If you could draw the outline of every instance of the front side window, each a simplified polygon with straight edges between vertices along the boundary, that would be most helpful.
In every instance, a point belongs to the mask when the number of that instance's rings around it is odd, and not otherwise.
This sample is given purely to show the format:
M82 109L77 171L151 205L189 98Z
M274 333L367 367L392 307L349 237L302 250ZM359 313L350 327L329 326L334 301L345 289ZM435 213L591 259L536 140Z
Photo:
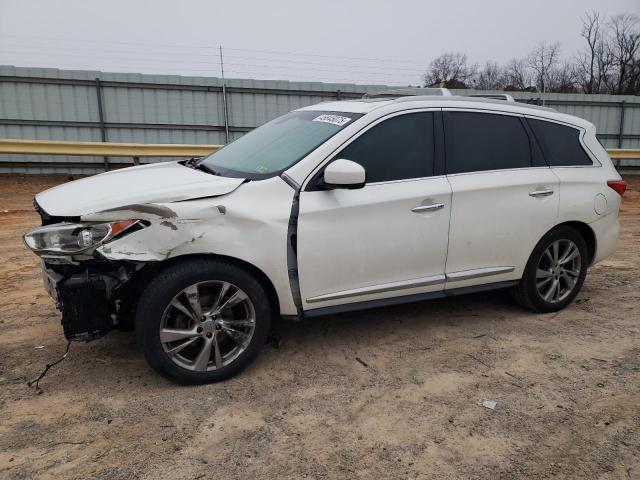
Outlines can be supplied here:
M267 123L243 136L203 159L200 163L208 169L223 176L256 179L268 178L279 174L297 162L341 130L363 115L347 112L311 111L294 111Z
M486 113L468 112L443 112L445 125L446 163L446 172L450 174L505 169L532 167L531 148L528 135L520 118L516 116Z
M371 183L398 180L427 177L433 175L434 151L434 129L433 112L420 112L395 116L374 126L357 138L338 154L335 158L344 158L360 164L365 168L367 183Z
M575 128L547 121L532 119L527 120L537 139L541 144L548 162L552 166L563 166L592 165L593 163L580 144L580 131Z

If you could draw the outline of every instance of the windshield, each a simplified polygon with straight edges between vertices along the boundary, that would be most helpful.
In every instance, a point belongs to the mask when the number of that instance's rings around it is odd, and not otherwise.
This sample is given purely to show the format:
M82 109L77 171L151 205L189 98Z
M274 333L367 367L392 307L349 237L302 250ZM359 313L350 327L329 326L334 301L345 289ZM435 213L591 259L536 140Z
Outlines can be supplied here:
M295 111L273 120L250 132L201 160L200 165L223 176L256 179L268 178L279 174L300 160L343 128L362 116L362 114L324 111Z

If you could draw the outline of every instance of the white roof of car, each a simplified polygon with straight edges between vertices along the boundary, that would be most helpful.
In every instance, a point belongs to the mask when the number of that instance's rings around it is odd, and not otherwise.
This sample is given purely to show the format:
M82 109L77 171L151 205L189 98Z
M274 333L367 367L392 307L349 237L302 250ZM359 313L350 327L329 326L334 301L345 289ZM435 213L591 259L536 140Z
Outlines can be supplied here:
M490 110L521 114L546 118L586 128L593 124L581 118L557 112L553 109L534 105L477 97L455 96L409 96L394 98L380 98L325 102L302 108L298 110L347 112L366 114L384 107L391 107L395 112L407 109L435 107L440 108L452 107Z
M333 101L324 102L298 109L298 110L303 111L307 110L344 112L357 113L368 113L382 106L393 104L396 99L363 99L361 100Z

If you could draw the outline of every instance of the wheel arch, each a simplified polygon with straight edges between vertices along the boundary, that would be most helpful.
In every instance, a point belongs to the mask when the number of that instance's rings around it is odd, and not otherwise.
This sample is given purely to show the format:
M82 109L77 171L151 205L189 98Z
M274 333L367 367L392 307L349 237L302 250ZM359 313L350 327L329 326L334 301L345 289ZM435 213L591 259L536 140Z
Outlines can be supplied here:
M149 263L145 269L141 279L138 280L146 284L154 277L167 268L178 263L201 259L219 259L235 265L246 270L254 276L265 289L271 305L272 314L280 316L280 307L279 298L275 287L267 275L261 269L246 261L235 257L211 253L205 254L197 253L199 254L189 254L179 255L157 263Z
M587 224L583 222L577 221L569 221L561 224L558 226L568 226L578 231L585 241L587 245L588 255L588 262L589 266L592 263L595 256L597 246L597 242L595 234L592 228Z
M560 227L565 226L571 227L579 233L585 241L587 246L588 258L588 264L590 265L593 261L596 251L597 243L595 234L592 228L586 223L579 221L566 221L555 226L543 235L543 237L552 231Z
M586 268L592 263L595 256L596 248L596 236L590 225L580 221L567 221L558 224L548 230L540 239L536 244L529 257L522 277L518 285L514 287L511 293L516 302L525 308L538 313L549 313L563 308L571 302L581 287L586 273ZM537 294L531 292L538 287L532 286L531 281L536 282L537 260L538 262L540 257L534 257L534 254L545 239L559 229L567 227L572 230L584 240L587 250L587 262L585 262L578 279L578 287L574 288L574 292L569 292L568 301L560 300L555 306L547 303Z

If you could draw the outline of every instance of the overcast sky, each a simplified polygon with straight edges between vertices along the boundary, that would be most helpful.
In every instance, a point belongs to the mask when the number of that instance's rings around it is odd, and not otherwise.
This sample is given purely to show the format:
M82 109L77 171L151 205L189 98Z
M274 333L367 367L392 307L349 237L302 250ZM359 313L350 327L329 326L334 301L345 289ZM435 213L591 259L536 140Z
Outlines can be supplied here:
M419 83L421 74L431 59L447 51L465 52L471 61L482 63L488 59L504 62L515 56L524 56L540 41L560 41L564 56L571 56L584 45L580 35L580 20L586 10L597 10L606 15L625 13L640 14L640 0L485 0L428 1L412 0L377 1L373 0L326 0L314 2L301 0L241 1L185 0L0 0L0 64L100 70L211 76L220 75L218 47L222 46L227 77L330 81L403 85Z

